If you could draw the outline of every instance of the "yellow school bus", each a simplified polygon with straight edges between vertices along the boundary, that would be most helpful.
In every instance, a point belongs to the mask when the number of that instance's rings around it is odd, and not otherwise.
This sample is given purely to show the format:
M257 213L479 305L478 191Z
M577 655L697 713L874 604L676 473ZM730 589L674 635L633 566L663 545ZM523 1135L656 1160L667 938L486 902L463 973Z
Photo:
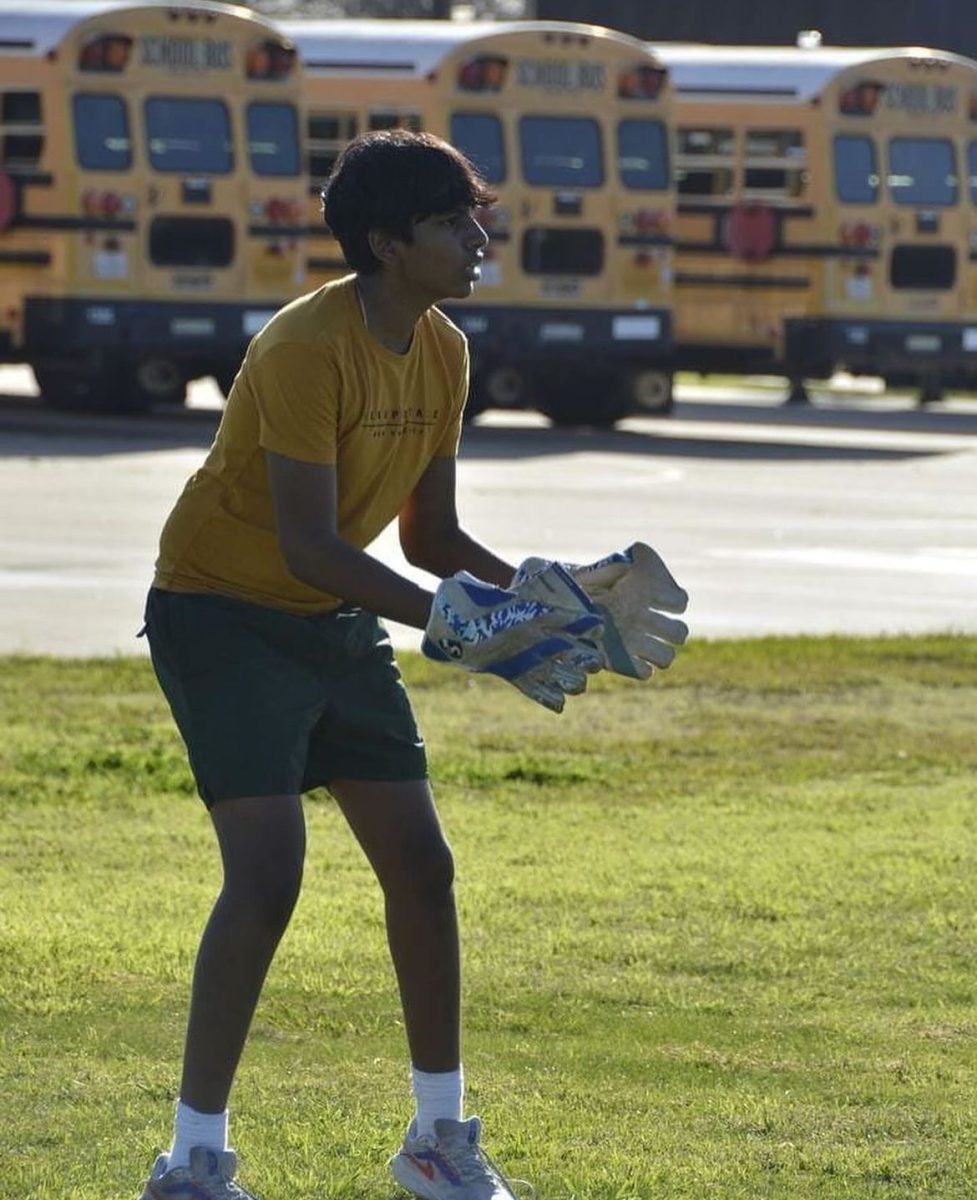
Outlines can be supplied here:
M837 368L919 386L921 401L936 399L944 383L971 375L977 362L977 282L971 268L977 226L973 205L977 173L977 64L952 54L924 49L839 49L822 47L815 35L796 47L723 47L661 44L657 47L674 80L678 206L676 241L676 362L699 371L782 371L791 381L791 400L805 400L804 379L829 377Z
M0 360L31 364L46 402L61 408L138 409L156 401L183 401L187 380L212 373L227 388L245 347L274 309L295 295L303 283L306 186L301 150L301 78L294 49L281 33L243 8L213 3L93 4L82 1L68 3L0 4Z
M667 72L641 41L597 27L557 22L479 23L432 21L294 21L282 23L303 62L307 107L307 154L310 182L309 281L324 281L345 271L338 245L322 224L318 193L343 145L358 132L395 127L426 130L449 140L469 156L499 195L499 204L483 215L491 241L473 298L445 309L469 336L474 365L470 412L487 406L537 407L559 423L610 423L634 407L664 411L670 406L671 234L674 200L670 169L670 105Z

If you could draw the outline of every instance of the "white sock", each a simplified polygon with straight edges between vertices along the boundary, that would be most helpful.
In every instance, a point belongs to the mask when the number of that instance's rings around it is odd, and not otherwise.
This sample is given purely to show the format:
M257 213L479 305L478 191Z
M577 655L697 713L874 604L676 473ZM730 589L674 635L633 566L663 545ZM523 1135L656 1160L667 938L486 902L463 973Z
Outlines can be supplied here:
M188 1167L190 1151L194 1146L202 1146L218 1151L227 1150L228 1110L214 1114L198 1112L178 1099L175 1116L173 1141L169 1154L168 1168Z
M464 1082L463 1069L460 1065L457 1070L441 1072L425 1072L411 1066L412 1086L416 1104L416 1123L418 1136L434 1136L434 1121L445 1118L457 1121L462 1120Z

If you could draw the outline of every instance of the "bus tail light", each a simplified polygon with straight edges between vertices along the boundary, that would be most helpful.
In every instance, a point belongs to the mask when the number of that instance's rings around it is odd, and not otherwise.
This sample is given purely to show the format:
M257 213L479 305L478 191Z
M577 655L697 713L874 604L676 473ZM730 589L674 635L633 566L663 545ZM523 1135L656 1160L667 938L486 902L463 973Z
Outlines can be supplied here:
M482 55L468 60L459 67L456 78L456 85L459 91L499 93L505 85L510 60L502 56Z
M668 230L668 214L659 210L641 209L636 212L634 218L634 227L640 234L666 234Z
M246 57L246 77L251 80L259 80L280 81L286 79L294 70L296 58L296 49L266 38L250 48Z
M646 250L642 249L635 252L633 259L634 265L639 268L647 268L654 262L654 258L653 254Z
M270 224L277 225L294 225L300 222L304 211L301 202L291 198L272 197L265 202L263 210L259 209Z
M121 73L126 69L132 49L133 39L125 35L110 34L96 36L85 43L80 49L78 59L78 70L106 73Z
M646 64L640 64L619 73L617 93L620 99L632 99L655 100L661 94L667 74L667 69Z
M880 237L880 229L865 222L843 223L839 230L840 239L843 246L859 249L875 248L879 245Z
M88 217L113 219L123 213L130 213L134 211L135 203L131 196L127 196L111 191L100 192L94 189L90 189L82 195L81 205L83 213Z

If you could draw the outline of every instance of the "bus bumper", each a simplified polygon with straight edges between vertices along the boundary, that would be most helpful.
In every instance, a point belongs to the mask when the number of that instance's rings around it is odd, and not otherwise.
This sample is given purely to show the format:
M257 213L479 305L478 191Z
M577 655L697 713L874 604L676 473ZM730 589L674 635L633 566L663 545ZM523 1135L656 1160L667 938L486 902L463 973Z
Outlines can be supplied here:
M786 325L785 367L791 376L826 378L840 367L857 374L919 378L963 379L977 377L977 323L838 319L788 321Z
M277 302L261 304L200 303L98 299L63 299L28 296L24 306L24 355L30 363L66 365L82 363L93 356L119 353L135 358L156 355L189 364L239 361L252 337L277 310Z
M670 313L664 309L566 309L465 304L461 306L441 305L442 309L466 334L474 358L525 364L557 360L565 362L582 359L592 362L596 355L606 366L664 360L672 350L672 326Z

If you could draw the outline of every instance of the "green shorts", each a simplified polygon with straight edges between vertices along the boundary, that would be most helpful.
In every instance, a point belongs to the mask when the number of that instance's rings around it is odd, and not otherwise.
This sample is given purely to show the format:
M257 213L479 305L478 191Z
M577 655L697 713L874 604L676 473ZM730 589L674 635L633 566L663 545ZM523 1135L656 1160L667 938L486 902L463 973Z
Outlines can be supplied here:
M389 781L419 780L427 777L426 754L386 630L371 612L348 607L320 615L303 616L216 595L176 593L153 588L148 595L145 622L153 664L186 746L199 792L207 807L223 799L303 792L342 778Z

